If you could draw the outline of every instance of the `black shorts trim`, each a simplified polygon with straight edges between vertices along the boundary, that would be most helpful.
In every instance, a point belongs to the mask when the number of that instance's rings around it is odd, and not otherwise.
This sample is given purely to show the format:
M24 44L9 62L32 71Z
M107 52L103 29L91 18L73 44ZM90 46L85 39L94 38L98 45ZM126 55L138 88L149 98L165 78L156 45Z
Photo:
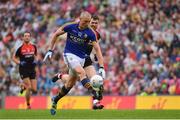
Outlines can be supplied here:
M83 68L85 68L92 65L93 62L92 61L90 57L87 57L85 60L85 62Z

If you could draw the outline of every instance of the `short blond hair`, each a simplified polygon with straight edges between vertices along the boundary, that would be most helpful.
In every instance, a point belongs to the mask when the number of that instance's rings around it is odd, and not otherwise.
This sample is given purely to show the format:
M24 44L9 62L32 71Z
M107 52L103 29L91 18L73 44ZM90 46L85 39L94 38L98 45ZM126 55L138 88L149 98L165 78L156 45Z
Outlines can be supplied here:
M85 11L80 14L80 18L91 18L91 14L89 12Z

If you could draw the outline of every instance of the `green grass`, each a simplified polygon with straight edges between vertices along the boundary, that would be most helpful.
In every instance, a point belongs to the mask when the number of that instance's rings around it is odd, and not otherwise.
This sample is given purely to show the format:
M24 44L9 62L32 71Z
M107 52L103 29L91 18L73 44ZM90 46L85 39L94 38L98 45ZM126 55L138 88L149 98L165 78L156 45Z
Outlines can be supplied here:
M16 119L180 119L180 110L101 110L97 111L91 110L58 110L56 114L57 115L52 116L49 111L50 110L0 110L0 119L11 119L15 118Z

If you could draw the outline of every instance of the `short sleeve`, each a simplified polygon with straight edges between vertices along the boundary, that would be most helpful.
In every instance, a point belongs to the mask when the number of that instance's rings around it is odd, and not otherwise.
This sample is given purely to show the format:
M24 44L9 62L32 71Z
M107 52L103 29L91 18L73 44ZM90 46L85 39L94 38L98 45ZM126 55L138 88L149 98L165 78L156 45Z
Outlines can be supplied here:
M15 55L16 57L20 57L21 51L20 53L21 47L20 47L16 50Z
M71 27L71 24L66 24L65 26L64 24L63 30L66 32L70 31Z
M90 35L90 38L89 38L91 42L97 42L97 38L96 33L92 31Z

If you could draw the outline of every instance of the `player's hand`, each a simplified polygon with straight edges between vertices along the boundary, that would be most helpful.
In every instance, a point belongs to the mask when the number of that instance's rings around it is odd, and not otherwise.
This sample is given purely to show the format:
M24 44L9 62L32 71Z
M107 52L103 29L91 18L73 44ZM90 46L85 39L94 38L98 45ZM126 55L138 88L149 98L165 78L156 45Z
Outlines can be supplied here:
M99 71L99 74L103 77L101 78L105 79L106 75L104 68L105 67L100 67L98 73Z
M35 66L36 66L38 62L35 60L33 62L34 67Z
M48 50L48 51L45 56L43 60L44 61L46 61L47 58L50 58L51 60L53 52L52 50Z
M23 66L28 62L24 61L20 61L19 65L22 66Z

